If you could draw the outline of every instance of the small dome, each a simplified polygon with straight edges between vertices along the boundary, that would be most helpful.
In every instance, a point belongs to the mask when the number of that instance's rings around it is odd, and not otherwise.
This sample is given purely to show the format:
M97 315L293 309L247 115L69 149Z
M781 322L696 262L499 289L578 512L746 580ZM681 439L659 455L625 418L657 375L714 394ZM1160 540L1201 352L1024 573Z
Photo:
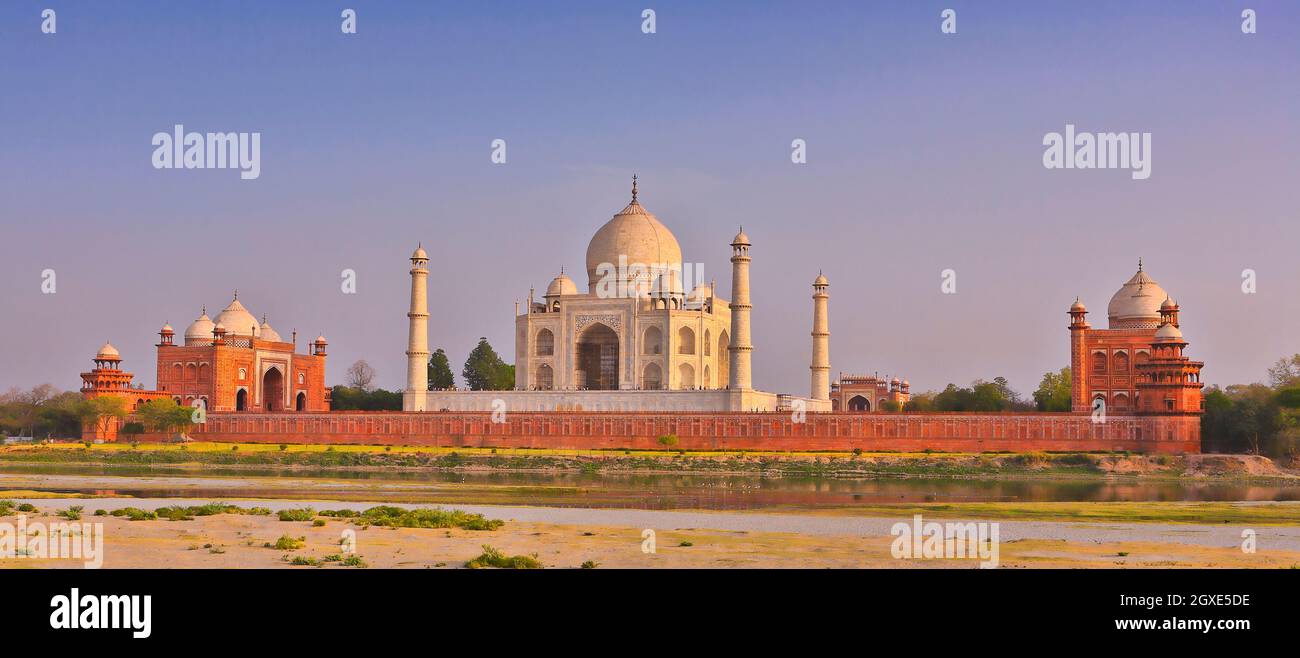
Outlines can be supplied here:
M160 330L160 333L174 333L174 330L170 324L165 323Z
M221 323L219 322L214 325L214 332L219 331L223 333L227 331L226 327Z
M742 228L734 238L733 237L732 246L740 246L738 245L752 246L747 235L743 232L743 228Z
M1173 310L1177 309L1178 307L1177 303L1171 298L1166 298L1164 302L1162 303L1161 308L1162 311Z
M115 360L120 359L120 354L118 350L107 341L98 351L95 358L101 360Z
M237 297L237 292L232 302L214 319L217 324L224 325L229 334L237 336L258 336L260 324L249 310L244 307Z
M714 293L713 288L710 284L702 283L694 288L689 296L690 299L702 301L712 297Z
M259 328L259 337L261 340L277 342L283 342L279 334L268 324L265 315Z
M1171 323L1166 323L1159 328L1155 333L1155 341L1160 342L1176 342L1183 340L1183 335L1181 331Z
M213 322L204 311L200 317L193 321L186 330L184 336L187 341L192 339L199 340L210 340L212 336L212 331L214 327Z
M1112 298L1108 306L1109 329L1131 328L1146 328L1158 326L1160 318L1160 308L1163 300L1170 297L1139 265L1139 269L1132 278L1121 287Z
M824 286L828 285L828 280L820 271L818 277L815 279L814 284L816 286Z
M422 247L422 242L413 253L411 257L412 260L420 259L424 260L428 259L427 253Z
M901 380L899 378L895 377L891 379L891 384L901 384Z
M319 344L327 344L327 342L324 336L320 335L315 339L314 343Z
M1086 312L1086 306L1076 296L1076 299L1070 307L1070 312Z
M579 294L575 282L562 272L553 279L546 290L545 297L551 297L565 295L574 295Z

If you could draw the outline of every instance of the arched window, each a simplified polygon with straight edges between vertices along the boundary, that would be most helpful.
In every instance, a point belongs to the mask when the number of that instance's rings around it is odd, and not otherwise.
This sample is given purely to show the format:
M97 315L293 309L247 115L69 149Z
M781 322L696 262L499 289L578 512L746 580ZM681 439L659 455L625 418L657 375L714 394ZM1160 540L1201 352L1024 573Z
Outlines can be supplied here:
M695 370L690 364L684 363L679 365L679 389L690 389L695 388Z
M689 327L681 327L678 332L678 354L696 354L695 333Z
M248 394L246 389L241 388L237 391L236 398L236 411L245 411L248 407Z
M238 373L239 380L243 381L247 379L247 370L244 368L239 368Z
M195 363L190 363L186 365L185 376L186 381L197 381L197 367Z
M704 336L703 345L703 355L707 357L707 356L711 356L711 334L710 330L706 329Z
M709 365L705 365L703 372L702 388L708 389L712 387L711 376ZM705 345L707 349L708 343L706 340Z
M653 326L645 329L642 345L642 352L645 354L651 354L656 355L662 353L662 334L659 328Z
M554 354L554 335L551 330L544 328L537 333L535 345L536 345L535 352L536 356L550 356Z
M1129 358L1126 352L1120 351L1115 353L1113 360L1113 370L1117 372L1127 372L1129 368Z
M662 386L662 371L658 364L651 363L646 366L643 372L642 384L642 388L648 390L659 390Z
M1111 410L1118 413L1119 412L1127 411L1129 408L1129 399L1127 395L1123 393L1118 393L1113 396L1111 407Z
M296 411L304 411L306 404L306 396L304 392L299 392L296 397L295 406Z
M549 364L541 364L537 370L535 380L535 385L538 390L553 390L553 370Z
M1104 374L1107 370L1107 356L1105 352L1098 351L1093 353L1092 359L1093 361L1093 372L1099 374Z
M198 381L202 382L206 382L210 381L211 375L211 369L208 363L205 362L198 365Z
M297 381L299 385L305 384L305 373L300 371L297 375Z

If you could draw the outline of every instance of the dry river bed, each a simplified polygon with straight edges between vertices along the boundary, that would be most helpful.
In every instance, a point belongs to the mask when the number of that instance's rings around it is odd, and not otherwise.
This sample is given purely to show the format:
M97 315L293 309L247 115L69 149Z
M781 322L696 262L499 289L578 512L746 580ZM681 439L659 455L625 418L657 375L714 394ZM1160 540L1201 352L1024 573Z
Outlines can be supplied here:
M272 516L222 514L183 521L128 521L119 517L91 515L97 509L202 505L212 500L176 498L12 498L39 508L26 522L60 522L53 514L76 504L85 507L83 522L103 522L106 568L176 567L181 568L313 568L290 565L291 556L320 557L339 552L339 538L355 532L356 551L370 567L455 568L478 555L486 543L508 554L535 554L546 567L577 567L589 560L604 568L704 567L762 567L975 568L976 559L895 559L891 554L891 528L899 519L806 513L678 511L541 507L455 504L455 508L507 521L501 529L490 531L364 527L335 518L318 527L308 522L283 522ZM1284 568L1300 566L1300 526L1255 526L1258 548L1254 554L1242 551L1242 524L1091 523L1045 521L999 521L999 566L1003 568L1066 567L1245 567ZM379 503L362 501L223 499L241 507L340 509L362 510ZM47 567L82 567L80 561L19 558L0 559L0 568ZM305 538L305 547L290 552L264 547L283 535ZM646 552L643 532L654 530L655 551ZM0 521L15 523L14 514Z

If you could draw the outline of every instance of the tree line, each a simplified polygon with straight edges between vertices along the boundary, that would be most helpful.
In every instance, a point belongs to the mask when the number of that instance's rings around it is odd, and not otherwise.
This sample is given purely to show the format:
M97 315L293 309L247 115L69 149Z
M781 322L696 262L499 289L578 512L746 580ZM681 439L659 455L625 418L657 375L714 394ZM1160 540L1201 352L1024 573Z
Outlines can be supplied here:
M375 369L362 359L350 366L346 374L346 384L333 386L331 397L331 408L335 410L363 410L367 411L398 410L402 409L402 391L391 391L374 387ZM484 336L479 341L466 360L460 375L469 390L512 390L514 386L514 365L505 363ZM430 357L427 364L428 390L450 390L456 388L456 382L445 350L439 347Z

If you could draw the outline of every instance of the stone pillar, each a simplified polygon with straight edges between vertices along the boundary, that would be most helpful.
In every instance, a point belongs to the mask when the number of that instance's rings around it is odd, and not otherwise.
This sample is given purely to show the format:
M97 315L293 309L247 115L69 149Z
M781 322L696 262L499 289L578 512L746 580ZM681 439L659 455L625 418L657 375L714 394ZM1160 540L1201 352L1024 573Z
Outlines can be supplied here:
M427 367L429 358L427 325L428 319L427 286L428 271L427 267L428 257L421 244L412 255L410 309L408 313L409 322L408 349L406 353L408 360L407 392L415 394L407 396L406 411L424 411L428 385Z
M731 338L729 348L729 389L746 391L752 389L751 372L752 346L750 332L750 316L752 308L750 301L749 266L751 259L748 253L751 244L742 229L736 236L731 244L733 251L731 261L733 265L733 275L731 309Z
M829 400L830 394L829 328L828 321L828 280L820 273L813 285L813 322L812 333L811 387L810 398L818 400Z

